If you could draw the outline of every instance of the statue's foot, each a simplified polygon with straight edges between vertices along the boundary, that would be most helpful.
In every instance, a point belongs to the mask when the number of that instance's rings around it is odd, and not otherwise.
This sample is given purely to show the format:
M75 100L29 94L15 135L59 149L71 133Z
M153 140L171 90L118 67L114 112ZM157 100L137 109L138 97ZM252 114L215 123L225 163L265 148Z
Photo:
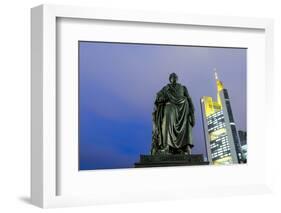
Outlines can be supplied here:
M188 145L185 153L188 155L191 155L191 147L189 146Z
M167 147L163 149L159 152L162 154L171 154L169 150L169 147Z

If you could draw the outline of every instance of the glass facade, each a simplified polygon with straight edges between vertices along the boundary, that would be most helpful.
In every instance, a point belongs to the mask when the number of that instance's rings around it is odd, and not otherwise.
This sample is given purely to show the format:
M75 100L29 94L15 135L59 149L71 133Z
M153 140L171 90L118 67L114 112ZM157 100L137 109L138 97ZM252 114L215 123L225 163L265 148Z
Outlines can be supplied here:
M228 114L230 127L233 139L234 144L235 146L237 158L239 162L239 163L244 161L243 156L243 155L241 147L240 142L237 131L236 126L234 120L234 119L230 102L228 93L226 89L223 89L223 94L225 102L227 114Z
M221 110L217 112L209 116L208 116L207 120L208 130L210 141L211 159L212 157L213 164L228 164L232 163L230 147L228 138L224 116L222 110Z

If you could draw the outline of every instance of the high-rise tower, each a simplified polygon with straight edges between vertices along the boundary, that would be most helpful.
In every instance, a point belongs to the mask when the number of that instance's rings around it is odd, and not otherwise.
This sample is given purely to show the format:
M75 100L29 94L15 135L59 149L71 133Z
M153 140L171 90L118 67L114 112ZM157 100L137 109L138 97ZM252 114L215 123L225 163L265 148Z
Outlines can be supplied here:
M208 159L211 164L230 164L241 163L244 161L240 143L235 124L230 102L230 100L227 89L225 89L223 83L219 80L217 72L215 72L215 77L217 88L217 99L215 102L212 97L206 96L201 97L201 104L202 116L204 131L207 153Z

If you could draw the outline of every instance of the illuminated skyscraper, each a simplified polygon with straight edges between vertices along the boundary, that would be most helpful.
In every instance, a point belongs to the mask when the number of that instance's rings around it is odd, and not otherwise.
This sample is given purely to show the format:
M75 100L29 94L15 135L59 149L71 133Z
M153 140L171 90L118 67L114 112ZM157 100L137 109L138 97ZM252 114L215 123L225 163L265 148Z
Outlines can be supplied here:
M227 89L224 88L223 83L219 80L216 71L215 74L215 78L217 86L217 99L215 102L212 97L207 96L201 97L201 106L205 139L208 159L211 164L228 164L243 163L243 156L239 139L237 132L231 107L230 100Z

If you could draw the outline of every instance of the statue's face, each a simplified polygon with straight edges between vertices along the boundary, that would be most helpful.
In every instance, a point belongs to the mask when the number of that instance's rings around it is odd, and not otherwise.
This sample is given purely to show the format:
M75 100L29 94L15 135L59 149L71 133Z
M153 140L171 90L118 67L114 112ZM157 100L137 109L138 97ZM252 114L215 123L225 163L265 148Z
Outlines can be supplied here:
M175 75L171 75L170 80L171 83L173 84L177 82L177 76Z

